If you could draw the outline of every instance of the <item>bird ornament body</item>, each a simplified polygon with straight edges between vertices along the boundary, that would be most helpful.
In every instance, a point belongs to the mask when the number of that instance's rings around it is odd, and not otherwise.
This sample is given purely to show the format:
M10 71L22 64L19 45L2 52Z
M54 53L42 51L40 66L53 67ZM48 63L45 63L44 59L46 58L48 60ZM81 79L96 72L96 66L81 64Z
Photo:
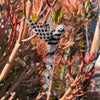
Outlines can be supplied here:
M43 24L45 25L43 26L40 24L36 22L34 22L29 19L25 17L25 21L28 23L31 28L33 34L36 35L43 40L47 42L48 42L47 47L46 62L46 72L44 74L45 80L45 84L43 86L44 89L48 89L49 90L45 93L48 95L50 95L50 93L49 88L51 84L50 85L50 80L54 80L53 79L52 75L54 74L53 67L55 67L54 58L54 57L58 57L55 55L55 45L57 45L60 39L61 34L64 32L65 32L66 26L64 25L58 25L54 31L52 28L52 31L50 25L47 23Z

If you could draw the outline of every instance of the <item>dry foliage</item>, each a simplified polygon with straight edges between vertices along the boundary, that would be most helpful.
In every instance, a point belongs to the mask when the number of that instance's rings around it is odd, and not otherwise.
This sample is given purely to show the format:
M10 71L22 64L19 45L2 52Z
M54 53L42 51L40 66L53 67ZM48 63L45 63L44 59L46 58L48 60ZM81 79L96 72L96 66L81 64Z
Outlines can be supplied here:
M83 55L81 51L81 45L84 44L86 22L90 22L96 15L95 12L98 10L93 8L93 3L88 0L78 0L76 3L76 0L50 0L48 3L48 0L11 0L1 0L0 3L3 7L0 11L0 96L1 100L5 100L7 99L12 100L13 98L21 100L50 100L48 99L54 100L58 99L61 100L70 100L75 99L79 97L84 97L83 95L95 88L90 86L91 80L91 78L95 70L94 67L94 63L91 63L96 60L99 52L96 55L93 51L89 58L88 55L90 47L87 49L87 53L85 57L83 57ZM50 14L50 9L49 2L53 3L52 4L53 10L53 26L55 30L56 25L60 24L64 24L68 26L71 26L75 28L75 30L70 29L66 29L65 33L61 35L61 37L60 41L58 45L56 45L57 50L56 52L58 57L56 60L56 66L54 75L53 84L51 91L52 95L46 98L46 94L44 88L43 90L44 79L43 74L45 71L45 62L43 56L46 51L46 47L47 43L36 36L30 32L30 29L23 18L24 16L44 25L46 21ZM42 48L44 52L41 51L41 46ZM90 68L90 70L87 69Z

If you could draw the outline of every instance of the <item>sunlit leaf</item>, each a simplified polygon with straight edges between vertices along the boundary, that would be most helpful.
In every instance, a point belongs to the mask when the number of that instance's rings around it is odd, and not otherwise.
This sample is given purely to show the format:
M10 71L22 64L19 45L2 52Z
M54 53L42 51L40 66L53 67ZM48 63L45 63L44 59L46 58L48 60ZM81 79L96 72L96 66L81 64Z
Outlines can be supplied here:
M32 17L31 21L35 21L40 17L37 16L33 16L35 17Z
M61 9L61 6L55 13L54 18L56 24L58 22Z
M62 12L61 10L61 6L55 13L53 17L53 19L55 22L56 23L60 22L59 21L62 17L65 12L64 9Z

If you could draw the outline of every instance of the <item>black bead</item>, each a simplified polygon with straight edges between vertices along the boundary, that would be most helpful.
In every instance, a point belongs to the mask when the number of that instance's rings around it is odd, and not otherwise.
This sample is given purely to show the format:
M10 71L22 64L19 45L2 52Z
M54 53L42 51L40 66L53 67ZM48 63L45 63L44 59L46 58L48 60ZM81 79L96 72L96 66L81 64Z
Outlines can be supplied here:
M36 28L36 26L33 26L33 28Z
M37 29L34 30L37 32Z
M47 29L45 29L45 32L47 32Z
M38 33L35 34L38 35Z
M50 34L51 35L53 35L52 31Z
M40 29L38 29L38 32L40 32Z
M46 42L49 40L45 39Z
M42 37L45 39L47 37Z
M49 33L46 34L49 35Z
M36 21L34 24L37 25Z
M30 19L29 22L32 22Z
M46 38L49 39L49 37Z
M39 34L42 36L42 33Z
M49 26L49 24L45 24L45 26Z
M45 33L42 34L45 35Z
M42 28L42 26L39 27Z
M37 28L39 28L39 25L37 25Z
M53 36L50 37L53 38Z
M42 31L43 32L44 32L43 28Z
M34 25L34 23L31 23L31 25Z

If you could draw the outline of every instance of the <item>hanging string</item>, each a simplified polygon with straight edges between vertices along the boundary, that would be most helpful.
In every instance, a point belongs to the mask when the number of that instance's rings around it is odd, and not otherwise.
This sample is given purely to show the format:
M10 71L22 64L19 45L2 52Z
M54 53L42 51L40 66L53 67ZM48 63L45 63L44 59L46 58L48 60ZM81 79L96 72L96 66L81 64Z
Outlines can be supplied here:
M51 3L47 0L46 1L47 3L50 8L51 13L50 18L50 33L52 30L53 24L52 13L52 9L54 5L54 2L55 4L57 0L55 0Z
M51 12L50 21L50 33L52 30L53 21L52 18L52 5L50 3L51 7L50 5Z
M88 34L88 22L86 22L86 37L87 49L89 45Z

